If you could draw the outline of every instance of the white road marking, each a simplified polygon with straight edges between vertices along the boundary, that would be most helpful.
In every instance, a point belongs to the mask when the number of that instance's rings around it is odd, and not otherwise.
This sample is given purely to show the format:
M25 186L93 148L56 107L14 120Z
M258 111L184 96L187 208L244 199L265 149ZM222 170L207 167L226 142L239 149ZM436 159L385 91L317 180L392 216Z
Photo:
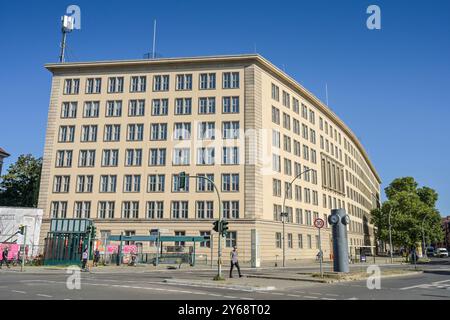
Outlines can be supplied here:
M330 296L334 296L338 297L340 295L327 293L324 295Z
M239 299L237 297L231 296L223 296L224 298L233 299Z
M290 294L286 294L287 296L296 297L302 297L300 295Z
M329 298L323 297L320 299L325 300L337 300L334 298Z
M10 290L13 292L17 293L26 294L26 292L22 291L14 290Z
M318 299L318 297L310 296L304 296L304 298L311 299Z
M52 298L52 296L51 295L41 294L35 294L38 296L50 298Z

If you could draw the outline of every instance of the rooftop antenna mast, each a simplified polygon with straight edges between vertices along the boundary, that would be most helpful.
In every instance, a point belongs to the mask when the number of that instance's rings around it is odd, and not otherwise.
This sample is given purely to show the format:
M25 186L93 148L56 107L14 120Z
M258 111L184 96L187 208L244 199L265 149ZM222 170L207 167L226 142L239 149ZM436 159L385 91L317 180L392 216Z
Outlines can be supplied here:
M152 59L155 59L156 41L156 31L157 23L155 18L154 22L153 39L153 44L152 55Z
M65 62L65 54L66 42L67 34L74 30L74 18L71 16L65 15L61 17L62 29L62 33L61 50L59 60L60 64Z

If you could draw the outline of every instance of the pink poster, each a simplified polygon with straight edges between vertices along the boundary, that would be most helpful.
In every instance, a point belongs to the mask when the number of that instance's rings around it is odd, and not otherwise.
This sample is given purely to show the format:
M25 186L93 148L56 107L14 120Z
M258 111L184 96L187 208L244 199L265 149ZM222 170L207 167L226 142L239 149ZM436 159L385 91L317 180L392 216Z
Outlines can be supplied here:
M119 252L118 251L118 245L108 245L107 248L107 252L111 254Z
M8 260L17 259L17 255L20 249L20 245L16 244L0 244L0 260L4 259L3 258L3 250L5 247L8 248L9 252L8 253Z

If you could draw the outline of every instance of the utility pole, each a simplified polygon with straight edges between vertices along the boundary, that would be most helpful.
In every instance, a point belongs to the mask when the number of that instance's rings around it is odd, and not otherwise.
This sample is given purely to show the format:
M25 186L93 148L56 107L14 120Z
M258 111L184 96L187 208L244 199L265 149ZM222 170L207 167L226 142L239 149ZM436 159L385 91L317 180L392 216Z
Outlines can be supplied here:
M288 213L286 212L286 208L285 204L286 200L287 190L285 190L284 194L283 205L281 214L282 220L282 224L283 238L282 242L283 246L282 245L283 255L283 261L282 266L285 267L285 250L286 252L285 245L285 221L287 217ZM313 169L308 169L298 174L289 184L289 187L292 191L292 184L299 178L305 173L310 171Z
M25 271L24 270L25 261L26 257L26 249L25 251L26 245L27 227L25 224L23 227L23 242L22 255L21 268L21 272Z

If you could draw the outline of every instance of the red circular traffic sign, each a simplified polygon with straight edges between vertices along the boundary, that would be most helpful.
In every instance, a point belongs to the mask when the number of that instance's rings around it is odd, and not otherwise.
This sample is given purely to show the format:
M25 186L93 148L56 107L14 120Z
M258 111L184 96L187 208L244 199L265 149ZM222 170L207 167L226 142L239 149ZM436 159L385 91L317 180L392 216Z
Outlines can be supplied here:
M319 229L324 227L324 220L320 218L318 218L314 220L314 225L316 228L320 228Z

